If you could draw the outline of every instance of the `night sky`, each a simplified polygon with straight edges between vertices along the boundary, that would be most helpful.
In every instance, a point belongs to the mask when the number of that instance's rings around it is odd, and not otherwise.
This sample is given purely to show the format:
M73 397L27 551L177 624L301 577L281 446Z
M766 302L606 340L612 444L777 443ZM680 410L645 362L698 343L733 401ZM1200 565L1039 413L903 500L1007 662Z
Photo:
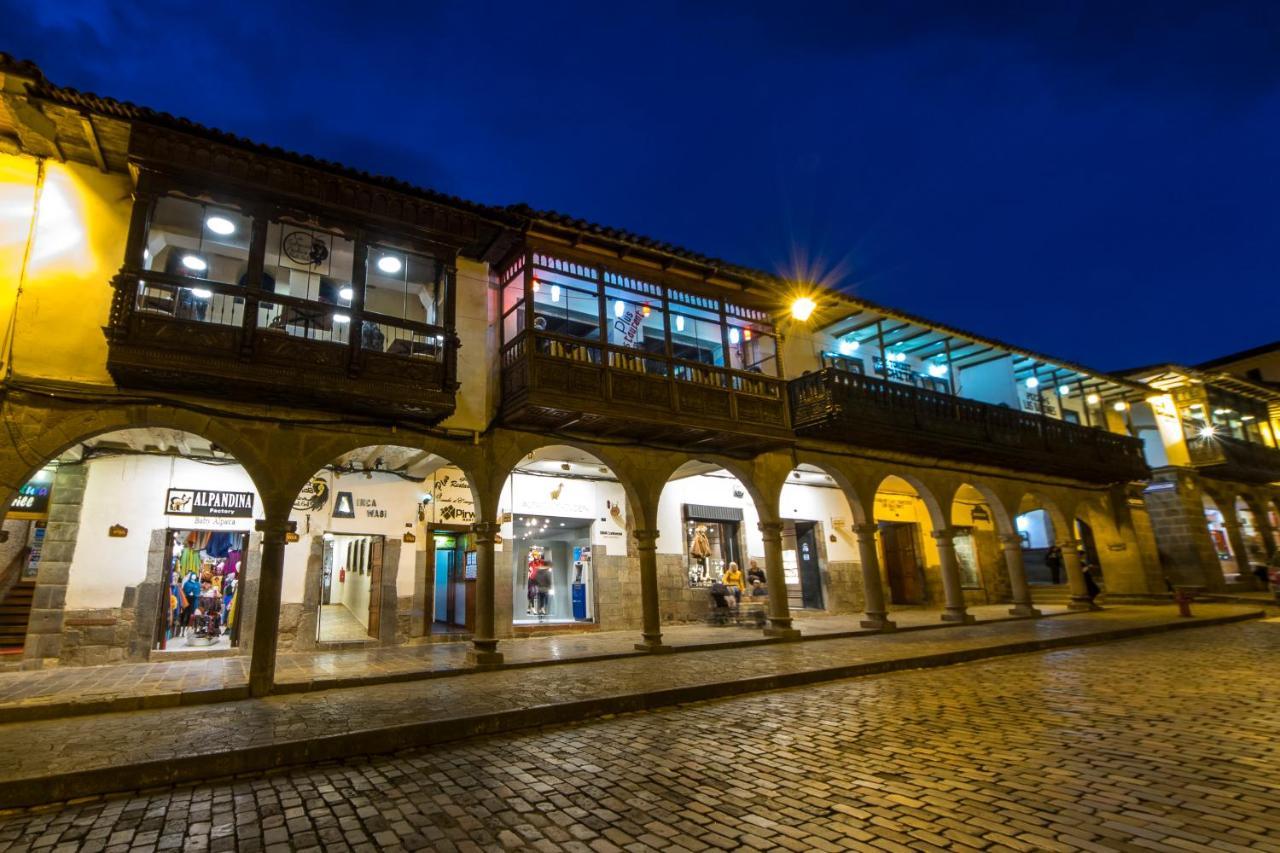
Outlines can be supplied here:
M775 272L816 271L851 293L1105 370L1169 360L1190 363L1279 339L1280 256L1280 3L1251 4L906 2L845 4L702 2L676 3L423 3L399 12L370 3L313 2L265 12L262 4L0 1L0 49L37 62L53 82L147 105L252 138L487 203L525 202L666 240L706 254Z

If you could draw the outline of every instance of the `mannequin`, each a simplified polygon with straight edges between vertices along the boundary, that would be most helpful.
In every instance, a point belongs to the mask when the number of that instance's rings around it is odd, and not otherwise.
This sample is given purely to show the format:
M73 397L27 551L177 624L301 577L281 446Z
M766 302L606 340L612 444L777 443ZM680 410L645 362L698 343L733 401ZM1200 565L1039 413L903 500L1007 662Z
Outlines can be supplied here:
M553 582L552 568L549 561L543 560L537 570L535 579L537 603L537 615L542 616L547 615L547 605Z
M541 548L536 546L530 550L527 567L526 587L527 603L526 615L534 615L536 612L538 593L537 578L538 572L543 563Z

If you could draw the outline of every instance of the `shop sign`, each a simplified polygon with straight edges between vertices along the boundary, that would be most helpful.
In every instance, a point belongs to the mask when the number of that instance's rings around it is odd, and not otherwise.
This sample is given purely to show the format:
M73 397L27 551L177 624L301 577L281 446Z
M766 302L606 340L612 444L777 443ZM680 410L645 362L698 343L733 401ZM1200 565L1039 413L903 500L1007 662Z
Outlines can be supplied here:
M125 538L128 534L128 529L121 525L115 524L117 525L111 525L108 530L108 536L111 538Z
M330 490L329 485L325 478L318 476L312 478L301 490L293 505L294 510L304 512L317 512L323 509L328 501Z
M171 515L214 517L253 518L254 494L250 492L174 489L170 488L167 493L165 514Z
M403 542L408 543L416 543L416 535L411 532L405 532L402 538Z
M285 534L285 543L294 543L299 541L300 537L298 533L291 531L287 531Z
M332 514L332 518L338 518L355 519L354 499L351 491L338 491L337 497Z
M21 487L17 496L10 503L9 516L16 519L41 519L47 517L51 484L47 482L40 483L34 482L28 482Z

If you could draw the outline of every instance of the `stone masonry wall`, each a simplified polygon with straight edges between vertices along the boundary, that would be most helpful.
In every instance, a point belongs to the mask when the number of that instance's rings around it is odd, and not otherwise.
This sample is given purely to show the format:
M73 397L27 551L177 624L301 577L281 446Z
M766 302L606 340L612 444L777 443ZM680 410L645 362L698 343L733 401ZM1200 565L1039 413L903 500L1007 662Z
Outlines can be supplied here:
M24 668L38 668L56 665L62 654L64 613L70 568L80 528L80 516L88 471L86 465L60 465L55 473L50 498L49 517L37 575L24 652Z

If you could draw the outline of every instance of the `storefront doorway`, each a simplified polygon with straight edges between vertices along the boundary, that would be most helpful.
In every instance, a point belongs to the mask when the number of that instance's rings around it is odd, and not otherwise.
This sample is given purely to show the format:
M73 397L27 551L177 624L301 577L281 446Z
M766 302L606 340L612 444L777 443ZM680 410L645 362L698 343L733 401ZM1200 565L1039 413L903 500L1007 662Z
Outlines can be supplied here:
M459 531L437 530L433 534L433 630L443 633L474 630L476 565L476 552L470 544L470 537Z
M917 527L916 523L880 522L879 527L884 555L884 562L893 604L923 604L925 600L924 578L917 545Z
M684 514L685 544L688 561L689 580L691 588L708 586L721 579L730 562L736 562L741 570L746 571L740 556L739 530L742 520L742 511L737 508L684 504Z
M549 623L588 623L594 621L594 581L592 569L591 519L548 516L516 515L513 519L514 542L513 599L513 622L517 625Z
M382 535L342 534L326 533L323 538L321 606L317 623L317 641L322 642L363 642L379 636L381 610L379 606L382 582L384 539Z
M167 544L167 563L160 591L160 603L154 650L167 652L201 652L225 650L239 645L241 579L248 534L239 531L177 529L166 529L164 540Z
M784 521L782 533L783 563L788 595L789 607L794 608L820 610L824 607L821 558L818 549L817 523L812 521Z

